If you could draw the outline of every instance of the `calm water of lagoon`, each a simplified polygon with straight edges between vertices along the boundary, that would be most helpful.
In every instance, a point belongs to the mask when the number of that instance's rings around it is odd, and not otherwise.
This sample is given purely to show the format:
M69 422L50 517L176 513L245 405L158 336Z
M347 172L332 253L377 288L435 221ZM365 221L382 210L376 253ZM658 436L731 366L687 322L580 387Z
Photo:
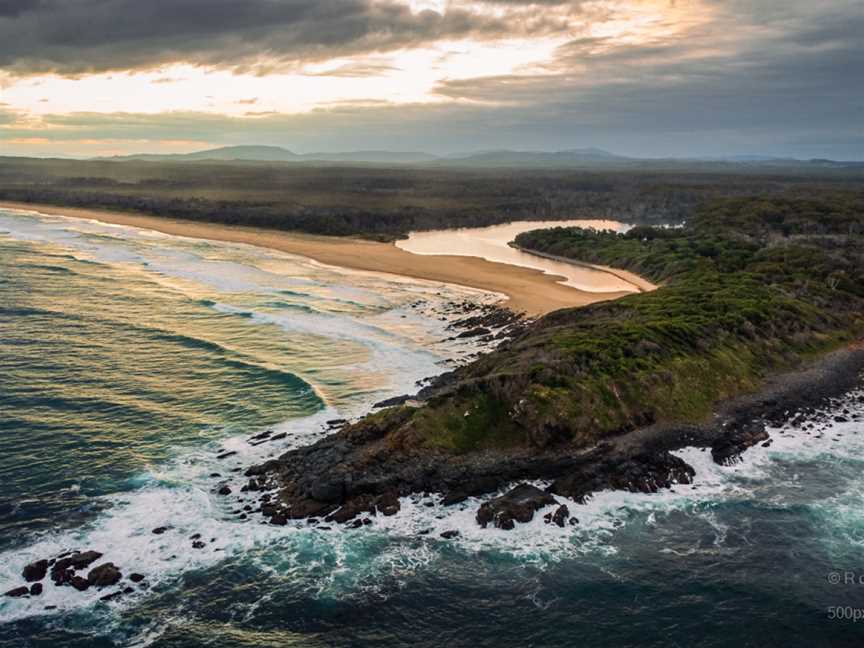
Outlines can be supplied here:
M637 292L637 287L619 276L594 268L558 261L521 251L509 246L518 234L526 231L556 227L579 227L603 230L625 231L630 226L613 220L583 220L557 221L520 221L486 227L412 232L407 240L397 241L396 246L419 255L450 255L479 257L487 260L540 270L547 274L562 277L564 285L591 292L615 292L622 291Z

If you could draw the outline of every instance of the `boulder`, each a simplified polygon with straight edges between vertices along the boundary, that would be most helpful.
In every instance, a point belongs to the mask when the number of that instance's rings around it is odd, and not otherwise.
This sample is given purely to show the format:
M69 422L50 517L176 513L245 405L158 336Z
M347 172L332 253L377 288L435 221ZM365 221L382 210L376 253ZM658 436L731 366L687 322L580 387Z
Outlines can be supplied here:
M444 539L452 539L458 537L461 533L457 530L448 530L440 534L440 537Z
M711 449L712 459L719 465L730 465L740 462L742 453L754 445L767 441L769 436L764 424L760 423L733 425L724 435L713 443Z
M379 496L375 502L375 507L378 512L385 516L392 516L399 512L401 505L398 497L396 493L390 492Z
M535 511L548 505L555 504L556 500L552 496L540 489L529 484L520 484L507 493L482 505L476 515L477 522L485 529L490 522L496 527L507 530L514 528L516 522L525 523L533 519Z
M59 559L51 567L51 577L56 585L74 584L74 571L86 568L95 561L102 557L102 553L94 551L87 551L85 552L77 552Z
M42 583L33 583L30 587L29 592L31 596L37 596L41 595L43 591L43 587Z
M48 561L44 559L36 561L25 566L22 572L22 575L27 582L41 581L47 573L48 567Z
M223 496L231 494L232 490L231 489L228 485L223 485L218 489L217 493L220 495L224 495Z
M25 596L29 594L29 588L25 586L22 586L5 592L4 596L11 597L21 597Z
M86 579L80 576L74 575L76 576L72 576L69 582L75 589L79 591L83 591L87 590L90 586L90 582Z
M145 576L139 573L133 573L131 574L130 574L129 578L132 582L136 583L140 582L144 580Z
M114 564L109 562L98 566L91 570L88 574L87 579L90 584L99 588L115 585L122 577L120 570Z
M555 524L563 528L564 524L567 522L567 518L570 517L570 509L568 509L566 504L563 504L557 508L554 513L548 513L542 517L546 522L546 524Z

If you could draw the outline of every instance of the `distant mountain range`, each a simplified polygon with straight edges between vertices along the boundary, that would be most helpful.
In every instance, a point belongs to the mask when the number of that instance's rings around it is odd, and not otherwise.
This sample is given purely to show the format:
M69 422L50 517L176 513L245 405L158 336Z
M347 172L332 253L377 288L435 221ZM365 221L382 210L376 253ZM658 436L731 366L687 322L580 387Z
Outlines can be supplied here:
M668 158L663 159L626 157L595 148L581 148L550 152L503 150L482 151L444 156L437 156L423 152L371 150L344 152L324 152L300 154L278 146L244 145L217 148L184 154L140 154L95 158L99 160L120 161L182 162L225 161L317 163L318 162L358 164L392 164L444 166L501 167L633 166L694 163L747 165L796 166L861 167L863 162L841 162L821 159L803 160L757 155L744 155L716 157Z
M139 154L96 159L120 161L130 160L163 162L222 161L304 162L322 161L327 162L370 163L385 164L391 163L402 164L413 164L431 162L438 160L436 156L420 152L400 152L371 150L347 152L298 154L282 147L257 145L246 145L217 148L184 154Z

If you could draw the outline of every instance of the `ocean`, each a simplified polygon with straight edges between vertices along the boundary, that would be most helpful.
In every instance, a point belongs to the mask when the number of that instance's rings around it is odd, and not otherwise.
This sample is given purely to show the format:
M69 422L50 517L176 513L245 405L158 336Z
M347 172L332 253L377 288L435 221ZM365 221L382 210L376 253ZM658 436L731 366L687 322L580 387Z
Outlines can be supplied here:
M602 492L585 504L567 503L580 524L563 529L543 523L542 515L512 531L479 528L473 519L478 499L445 509L432 497L404 497L400 513L359 529L296 523L280 528L240 518L214 493L215 479L239 479L235 470L321 437L331 419L360 417L376 400L416 390L417 381L446 370L475 351L470 342L448 340L446 305L453 300L493 301L497 296L463 288L328 267L303 258L248 246L179 238L144 230L34 213L0 210L0 593L21 585L24 564L72 549L97 549L125 571L144 574L146 586L109 603L98 600L105 592L46 586L42 596L0 599L0 646L141 647L246 646L861 646L864 632L864 393L851 393L828 408L847 413L812 430L789 426L772 430L773 445L752 449L734 466L715 466L706 452L691 448L678 453L698 470L694 484L652 495ZM248 438L268 429L287 435L277 442L251 445ZM444 541L441 531L460 530L460 537ZM204 548L190 547L195 533L204 538Z

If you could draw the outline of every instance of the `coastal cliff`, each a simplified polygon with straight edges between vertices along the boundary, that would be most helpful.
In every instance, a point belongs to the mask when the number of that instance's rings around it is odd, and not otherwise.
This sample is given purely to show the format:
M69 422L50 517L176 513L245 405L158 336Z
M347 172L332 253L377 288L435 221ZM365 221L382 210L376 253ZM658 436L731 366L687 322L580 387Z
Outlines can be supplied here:
M249 469L247 489L266 491L261 512L275 524L312 515L343 523L364 512L389 514L399 509L398 497L414 492L441 492L446 504L498 490L518 480L544 479L551 482L546 493L521 490L478 513L478 522L507 527L529 517L555 494L579 500L602 488L651 491L690 481L694 469L668 451L688 445L711 447L715 462L731 462L750 445L767 441L766 424L819 403L856 385L864 360L864 352L854 343L864 335L864 200L858 194L840 194L811 199L727 199L694 213L684 228L636 228L624 234L559 228L525 233L516 241L522 248L635 271L663 285L657 290L587 307L552 312L494 351L436 380L418 394L419 406L400 405L375 413L316 443Z

